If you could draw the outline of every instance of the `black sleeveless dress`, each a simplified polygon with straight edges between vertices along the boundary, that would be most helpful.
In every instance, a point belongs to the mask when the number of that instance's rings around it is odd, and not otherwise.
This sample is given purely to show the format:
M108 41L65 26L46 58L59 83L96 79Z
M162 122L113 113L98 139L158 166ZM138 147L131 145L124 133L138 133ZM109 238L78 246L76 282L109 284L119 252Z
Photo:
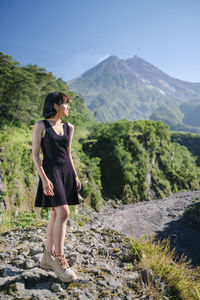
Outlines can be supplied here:
M43 154L43 158L42 165L45 172L47 176L53 185L54 196L48 196L43 193L42 182L40 176L35 201L35 207L52 207L66 204L73 205L80 204L78 197L78 194L75 176L72 166L71 161L68 154L67 147L69 142L69 138L70 128L67 122L63 124L64 131L64 135L60 136L55 131L47 120L43 120L45 127L45 134L41 141L41 146Z

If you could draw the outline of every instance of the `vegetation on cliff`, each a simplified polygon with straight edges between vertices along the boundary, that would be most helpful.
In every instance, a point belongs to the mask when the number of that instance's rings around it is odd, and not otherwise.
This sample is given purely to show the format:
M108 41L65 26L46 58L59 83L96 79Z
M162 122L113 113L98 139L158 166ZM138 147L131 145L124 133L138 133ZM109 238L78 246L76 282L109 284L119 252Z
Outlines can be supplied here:
M200 146L200 135L198 134L187 132L171 132L171 141L174 142L178 143L181 145L185 146L191 153L196 160L196 163L199 167L200 165L200 150L199 152Z
M118 198L122 199L124 203L132 202L142 200L148 200L157 197L164 197L170 193L186 189L198 189L200 186L200 179L199 181L200 169L195 164L195 160L187 149L177 143L171 143L169 127L160 121L135 121L121 120L121 121L102 123L93 127L91 132L88 137L83 143L83 150L91 157L97 157L101 158L100 165L103 185L105 192Z

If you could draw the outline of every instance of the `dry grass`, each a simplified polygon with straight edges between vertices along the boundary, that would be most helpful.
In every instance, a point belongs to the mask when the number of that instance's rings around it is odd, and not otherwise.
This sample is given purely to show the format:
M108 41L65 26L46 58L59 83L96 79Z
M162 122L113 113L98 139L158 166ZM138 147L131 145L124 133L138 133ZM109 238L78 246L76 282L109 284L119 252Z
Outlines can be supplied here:
M175 249L170 250L169 240L157 241L152 237L151 239L145 241L144 238L136 239L132 239L132 247L131 251L132 255L132 260L138 264L138 268L144 270L153 270L153 278L147 282L140 282L138 288L142 289L146 295L146 292L149 297L154 297L150 299L166 299L164 298L160 298L162 294L162 290L160 288L160 283L164 283L164 284L170 292L169 299L174 299L189 300L200 299L200 285L199 268L193 268L189 262L187 262L183 255L180 260L177 260L175 253Z

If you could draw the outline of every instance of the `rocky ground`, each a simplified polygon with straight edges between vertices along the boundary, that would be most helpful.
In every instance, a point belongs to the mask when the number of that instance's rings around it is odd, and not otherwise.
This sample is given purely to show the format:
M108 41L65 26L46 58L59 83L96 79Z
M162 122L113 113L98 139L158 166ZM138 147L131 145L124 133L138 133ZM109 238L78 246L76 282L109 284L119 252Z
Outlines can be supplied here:
M127 205L123 205L119 202L110 199L104 206L100 213L96 213L92 224L85 225L85 228L96 227L100 226L101 227L114 229L130 237L138 237L142 235L151 236L149 235L154 235L161 239L170 237L171 244L172 248L176 248L176 253L180 258L183 253L194 265L200 265L200 218L199 214L200 191L189 191L174 194L171 196L164 199L135 203ZM190 215L189 217L183 213L196 206L196 210L199 217L193 223L192 220L196 215Z
M138 203L125 206L113 200L107 201L100 213L94 213L84 206L80 206L80 211L91 218L90 222L80 228L74 221L69 220L67 226L67 232L65 244L65 253L69 263L78 276L78 281L71 283L62 283L54 274L54 272L42 270L39 266L39 262L43 253L46 234L46 226L42 226L37 228L21 229L14 231L7 232L0 236L1 247L0 258L0 299L4 300L9 299L77 299L81 300L92 299L112 299L116 300L149 299L145 295L134 292L134 285L137 280L145 280L146 275L130 268L129 257L129 237L134 233L137 237L143 233L153 233L166 234L167 230L176 228L176 242L178 239L179 231L187 224L178 222L186 209L200 197L200 191L194 192L180 193L165 199ZM200 245L199 236L196 235L197 244ZM182 252L184 248L180 246L181 238L178 245ZM174 227L169 226L173 221ZM162 299L168 299L164 295ZM177 221L179 227L176 226Z
M39 262L43 253L46 230L46 226L35 229L11 231L1 236L1 252L0 257L1 261L0 278L0 299L4 300L9 299L76 299L82 300L89 299L141 299L134 292L132 286L134 281L138 279L141 275L136 271L127 271L127 264L128 251L128 240L126 236L111 230L104 229L100 227L87 229L83 229L78 227L75 222L71 221L68 224L68 231L65 244L65 252L69 263L78 276L78 281L69 284L63 283L56 277L52 271L45 271L39 267Z

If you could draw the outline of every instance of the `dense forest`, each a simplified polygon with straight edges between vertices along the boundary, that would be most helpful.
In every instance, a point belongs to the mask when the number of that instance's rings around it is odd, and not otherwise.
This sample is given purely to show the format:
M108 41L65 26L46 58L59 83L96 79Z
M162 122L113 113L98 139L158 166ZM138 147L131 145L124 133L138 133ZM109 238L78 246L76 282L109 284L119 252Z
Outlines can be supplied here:
M60 91L66 93L70 99L70 115L67 121L75 125L75 131L72 148L72 155L82 186L80 193L81 201L98 211L101 206L103 198L114 197L126 203L164 197L172 192L189 189L200 189L200 172L198 152L199 136L195 135L191 136L171 135L168 125L160 121L129 121L125 119L113 122L97 122L93 113L87 109L83 98L70 90L61 78L56 79L52 73L35 65L21 66L19 62L13 61L12 57L0 52L0 160L1 164L0 183L0 222L3 228L18 226L18 219L21 225L23 218L30 221L37 216L42 217L46 214L44 210L39 211L33 207L38 178L31 156L31 145L32 129L35 121L42 119L42 111L44 100L47 94L53 91Z

